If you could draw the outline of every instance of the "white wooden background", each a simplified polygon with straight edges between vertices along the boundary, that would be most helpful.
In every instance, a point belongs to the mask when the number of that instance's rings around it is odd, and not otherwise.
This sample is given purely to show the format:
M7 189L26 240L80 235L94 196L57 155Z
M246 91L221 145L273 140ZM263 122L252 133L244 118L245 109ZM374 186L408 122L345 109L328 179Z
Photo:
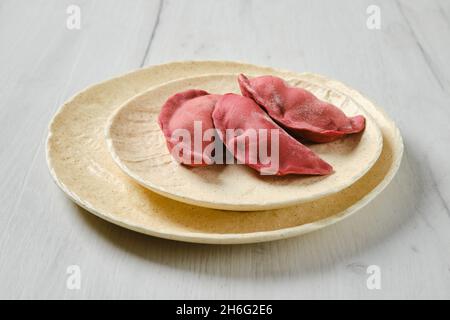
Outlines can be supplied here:
M315 1L239 1L49 0L0 0L0 298L363 298L450 298L450 129L450 0L383 1L379 0ZM234 246L215 246L178 243L144 236L104 222L74 205L52 182L45 163L44 146L47 126L52 116L63 101L85 86L142 66L183 59L238 60L299 71L314 71L339 79L363 92L385 108L398 124L405 139L406 153L399 174L387 190L368 206L347 220L318 232L297 238L265 244ZM370 264L381 267L382 290L368 290L366 269ZM81 30L66 29L67 8L71 3L81 7ZM81 290L68 290L66 268L75 264L82 268ZM381 30L368 30L366 8L373 4L381 8Z

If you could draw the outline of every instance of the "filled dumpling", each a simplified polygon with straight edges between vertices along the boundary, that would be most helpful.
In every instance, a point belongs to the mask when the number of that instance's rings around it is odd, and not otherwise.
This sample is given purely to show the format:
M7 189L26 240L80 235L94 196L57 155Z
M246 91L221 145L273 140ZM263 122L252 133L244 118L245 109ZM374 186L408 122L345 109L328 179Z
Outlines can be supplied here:
M262 76L249 79L245 76L241 74L238 79L241 91L244 96L251 98L264 108L271 117L288 131L298 138L304 138L311 141L321 143L333 141L340 138L345 135L360 132L365 128L365 118L360 115L352 117L348 117L337 107L329 103L320 100L307 90L287 85L282 79L274 76Z
M214 135L215 131L212 119L212 114L215 105L220 95L214 95L202 90L187 90L187 91L175 94L168 99L163 106L159 115L158 122L164 135L168 149L174 158L179 162L189 166L203 166L211 164L215 162L214 155Z
M332 173L332 167L320 158L312 151L289 135L274 122L252 99L234 94L226 94L219 98L214 109L212 116L214 124L227 148L239 163L243 163L255 169L262 174L280 175L293 174L324 175Z

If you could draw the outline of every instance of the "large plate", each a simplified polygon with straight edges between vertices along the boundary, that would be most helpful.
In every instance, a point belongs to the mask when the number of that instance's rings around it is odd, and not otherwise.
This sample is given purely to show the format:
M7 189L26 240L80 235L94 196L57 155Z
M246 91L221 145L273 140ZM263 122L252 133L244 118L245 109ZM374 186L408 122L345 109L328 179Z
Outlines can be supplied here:
M390 182L398 169L403 151L402 140L398 129L385 113L356 91L339 82L316 75L309 75L308 80L319 85L329 87L351 97L364 107L377 123L383 135L383 147L380 157L372 168L353 185L333 195L292 207L274 210L253 212L238 212L209 209L185 204L163 197L140 186L121 171L111 158L104 139L104 131L107 120L114 110L132 97L153 87L172 80L205 74L237 73L242 72L250 76L272 74L287 78L303 76L295 73L241 63L204 61L200 62L178 62L155 66L135 71L90 87L76 95L62 106L50 124L47 146L47 160L53 178L65 193L80 206L103 219L130 229L154 236L182 241L219 244L259 242L285 238L316 230L339 221L355 212L377 196Z
M338 192L351 185L368 171L377 160L382 150L382 137L379 129L372 117L365 111L364 106L357 103L351 98L329 87L319 86L307 80L315 75L305 75L298 78L285 79L293 86L300 86L312 92L320 98L332 103L343 110L350 117L361 113L366 119L366 127L363 133L354 134L330 143L308 145L312 150L327 162L333 166L334 172L326 176L308 176L290 175L282 177L261 175L245 165L219 165L196 168L189 168L174 161L165 144L165 140L157 122L161 107L170 95L190 89L201 89L214 93L224 94L230 92L239 93L236 74L216 74L175 80L149 90L129 100L114 113L106 127L107 143L113 158L122 170L142 185L160 194L185 203L218 209L248 211L276 209L314 200Z

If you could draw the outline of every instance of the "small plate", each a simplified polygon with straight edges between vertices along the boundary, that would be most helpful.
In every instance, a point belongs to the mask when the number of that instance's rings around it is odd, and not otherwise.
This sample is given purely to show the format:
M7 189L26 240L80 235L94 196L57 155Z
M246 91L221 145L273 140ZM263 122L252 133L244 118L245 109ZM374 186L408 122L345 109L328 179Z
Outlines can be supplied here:
M398 129L385 113L357 92L339 82L315 75L308 75L308 81L328 87L352 97L357 103L362 104L378 125L383 135L383 147L381 155L369 172L349 187L335 194L313 201L283 209L253 212L222 211L184 204L161 196L137 184L119 169L108 152L104 137L104 132L107 120L118 107L134 96L166 82L181 78L216 73L244 73L252 76L272 74L285 78L304 76L290 72L236 62L206 61L168 63L141 69L92 86L77 94L61 107L51 122L47 142L47 160L51 175L57 184L72 200L85 209L103 219L126 228L156 237L189 242L219 244L251 243L275 240L295 236L316 230L335 223L356 212L376 197L392 180L400 165L403 152L403 143Z
M120 107L110 119L106 129L106 141L113 159L125 173L145 187L166 197L190 204L217 209L247 211L266 210L286 207L320 198L341 191L352 184L366 173L378 159L382 149L382 139L380 131L372 117L365 112L364 107L355 102L352 98L328 87L317 85L308 81L308 77L286 79L290 84L308 89L318 97L334 104L350 116L361 114L366 117L366 127L363 133L351 135L330 143L308 145L311 149L323 159L333 166L335 172L326 176L301 176L297 175L279 176L261 175L245 165L214 165L206 167L190 168L179 164L171 156L165 144L165 140L157 122L160 108L170 95L190 89L201 89L209 92L222 94L230 92L239 93L236 74L208 75L176 80L150 90L133 98Z

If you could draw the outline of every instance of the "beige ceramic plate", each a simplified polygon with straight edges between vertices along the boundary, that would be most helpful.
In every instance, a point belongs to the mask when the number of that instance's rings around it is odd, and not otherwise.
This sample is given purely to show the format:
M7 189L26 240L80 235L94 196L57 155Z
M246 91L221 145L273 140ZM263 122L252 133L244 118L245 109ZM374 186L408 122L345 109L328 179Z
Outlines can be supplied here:
M383 147L381 155L369 172L347 189L330 196L314 201L283 209L254 212L238 212L214 210L185 204L163 197L140 186L121 171L111 158L106 146L104 135L105 125L114 110L134 96L162 83L180 78L216 73L245 73L250 76L272 74L287 78L301 76L290 72L234 62L177 62L141 69L90 87L79 93L62 106L51 122L47 144L47 159L52 176L64 192L78 204L99 217L132 230L159 237L183 241L218 244L259 242L291 237L315 230L334 223L352 214L378 195L392 179L400 164L403 148L400 132L386 114L357 92L336 81L318 76L308 76L308 81L328 87L352 97L357 103L361 104L377 123L383 135Z
M160 108L170 95L190 89L202 89L212 93L224 94L230 92L239 93L237 74L225 75L209 75L175 80L145 92L125 103L111 118L106 128L107 144L115 161L123 171L142 185L164 196L190 204L218 209L247 211L276 209L310 201L338 192L351 185L368 171L379 157L382 149L382 139L380 131L374 120L365 112L364 108L348 96L331 88L308 81L314 75L306 75L299 78L285 79L292 85L300 86L311 91L318 97L334 104L350 116L361 114L366 117L366 128L364 133L352 135L334 142L325 144L315 144L308 146L319 156L333 166L334 173L327 176L304 176L292 175L281 177L260 175L245 165L219 165L196 168L189 168L175 162L167 149L164 137L157 122Z

